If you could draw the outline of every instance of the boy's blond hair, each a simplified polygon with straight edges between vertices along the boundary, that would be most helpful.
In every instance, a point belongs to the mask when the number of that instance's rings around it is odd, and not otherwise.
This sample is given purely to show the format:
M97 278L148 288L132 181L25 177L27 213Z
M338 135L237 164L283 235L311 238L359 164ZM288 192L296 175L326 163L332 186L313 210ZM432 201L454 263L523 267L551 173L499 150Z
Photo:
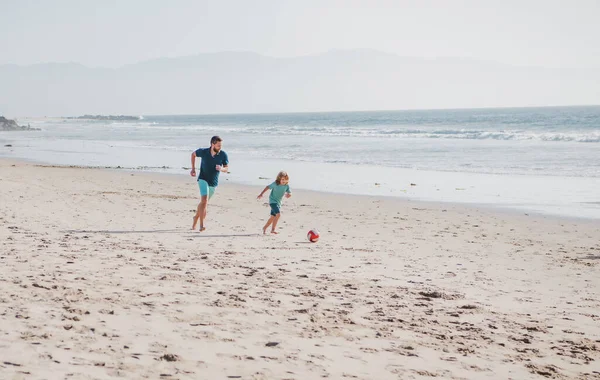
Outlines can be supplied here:
M289 177L286 171L280 171L277 176L275 181L277 185L280 185L282 179L287 179L289 182Z

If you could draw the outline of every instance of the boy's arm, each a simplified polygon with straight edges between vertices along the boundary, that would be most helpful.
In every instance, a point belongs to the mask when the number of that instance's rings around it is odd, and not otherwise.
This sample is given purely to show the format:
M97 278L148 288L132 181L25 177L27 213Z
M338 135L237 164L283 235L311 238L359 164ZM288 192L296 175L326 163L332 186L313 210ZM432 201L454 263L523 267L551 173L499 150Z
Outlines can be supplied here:
M285 193L286 198L290 198L292 195L291 188L290 190L289 185L286 190L286 195Z
M264 194L266 192L270 189L270 186L266 186L263 190L258 196L257 199L260 199Z

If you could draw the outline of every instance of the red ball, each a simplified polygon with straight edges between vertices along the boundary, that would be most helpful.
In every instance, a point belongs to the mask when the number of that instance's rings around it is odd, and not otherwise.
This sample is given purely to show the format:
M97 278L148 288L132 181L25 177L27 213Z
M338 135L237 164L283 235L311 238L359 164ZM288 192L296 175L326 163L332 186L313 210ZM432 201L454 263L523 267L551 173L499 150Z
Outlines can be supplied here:
M308 232L307 237L309 241L314 243L318 241L320 236L318 231L316 229L312 229Z

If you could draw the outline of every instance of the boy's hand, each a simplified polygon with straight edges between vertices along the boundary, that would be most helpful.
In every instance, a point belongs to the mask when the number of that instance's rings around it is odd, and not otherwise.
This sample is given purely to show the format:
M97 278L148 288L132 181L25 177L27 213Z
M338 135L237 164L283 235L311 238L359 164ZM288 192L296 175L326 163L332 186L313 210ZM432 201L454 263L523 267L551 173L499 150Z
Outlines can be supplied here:
M191 169L190 174L193 178L194 177L196 176L196 172L195 169Z
M263 195L261 195L263 194L259 195L258 194L257 199L261 199Z
M287 198L289 198L293 195L290 193L286 193L285 196Z

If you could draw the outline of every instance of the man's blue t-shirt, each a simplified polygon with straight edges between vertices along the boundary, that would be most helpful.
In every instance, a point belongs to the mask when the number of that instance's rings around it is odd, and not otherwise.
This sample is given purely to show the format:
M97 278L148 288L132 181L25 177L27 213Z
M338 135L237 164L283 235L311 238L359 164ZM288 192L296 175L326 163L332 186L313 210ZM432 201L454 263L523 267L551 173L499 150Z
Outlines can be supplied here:
M202 179L206 181L210 187L217 187L218 185L219 176L220 172L216 170L216 165L226 166L229 163L227 154L223 151L221 151L213 157L211 154L211 148L201 148L195 151L196 157L201 158L200 172L199 173L198 180Z

